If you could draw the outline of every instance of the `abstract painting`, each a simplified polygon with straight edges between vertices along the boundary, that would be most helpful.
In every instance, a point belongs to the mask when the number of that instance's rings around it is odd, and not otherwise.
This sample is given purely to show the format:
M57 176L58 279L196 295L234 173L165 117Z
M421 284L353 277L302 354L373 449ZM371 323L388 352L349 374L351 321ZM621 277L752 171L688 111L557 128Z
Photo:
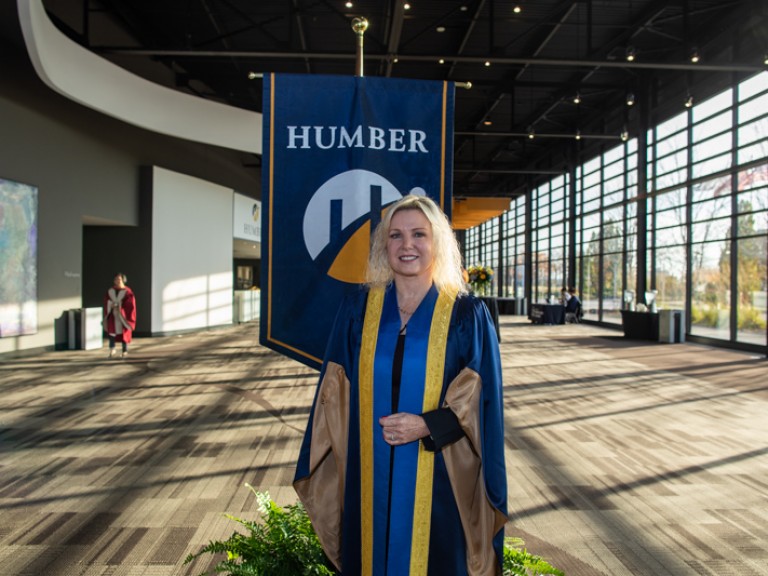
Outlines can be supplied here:
M8 180L0 180L0 337L7 337L37 333L37 213L38 191L36 187Z

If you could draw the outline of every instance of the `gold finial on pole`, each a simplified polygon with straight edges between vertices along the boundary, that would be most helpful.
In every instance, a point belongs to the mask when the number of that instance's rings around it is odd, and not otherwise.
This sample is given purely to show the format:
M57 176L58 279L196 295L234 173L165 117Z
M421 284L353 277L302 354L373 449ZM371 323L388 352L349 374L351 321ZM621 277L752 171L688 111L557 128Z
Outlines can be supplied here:
M362 17L355 17L352 21L352 29L357 36L356 61L356 71L355 76L362 77L364 76L363 55L363 44L364 46L363 36L368 26L368 22L366 18Z

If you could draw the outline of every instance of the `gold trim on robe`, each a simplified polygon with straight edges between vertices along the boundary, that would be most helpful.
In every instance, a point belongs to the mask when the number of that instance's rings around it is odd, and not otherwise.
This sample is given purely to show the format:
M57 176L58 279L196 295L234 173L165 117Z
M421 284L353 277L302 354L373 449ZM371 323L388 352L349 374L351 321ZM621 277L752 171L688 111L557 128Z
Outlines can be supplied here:
M443 406L452 410L457 417L465 433L465 437L443 448L442 452L461 520L467 546L467 568L470 576L496 576L501 574L499 565L493 545L493 537L507 523L507 517L491 504L487 496L482 467L482 442L479 418L482 384L479 374L466 367L449 385Z
M373 555L373 511L374 489L372 472L374 468L373 408L373 384L374 362L380 322L385 293L383 289L372 289L369 293L364 320L359 361L359 412L361 507L361 568L363 576L372 575Z
M305 507L315 530L328 558L340 571L341 567L341 524L346 472L349 419L350 383L343 366L329 361L317 395L312 430L312 442L310 450L310 464L308 476L294 483L294 487Z
M480 405L482 394L482 383L479 373L465 367L449 385L442 407L451 409L457 417L465 435L462 439L445 447L441 450L461 520L467 548L467 568L469 576L497 576L501 574L492 539L505 525L508 518L492 505L487 496L483 474L482 441L480 426ZM341 570L341 557L342 513L348 441L350 382L343 366L329 361L318 392L312 429L309 475L294 483L294 487L305 506L326 554L336 567Z
M434 452L426 450L420 441L419 448L413 522L410 568L410 576L426 576L428 567L433 485L434 477ZM426 368L425 385L422 413L438 409L444 380L445 355L451 316L456 295L440 292L434 309L429 337Z

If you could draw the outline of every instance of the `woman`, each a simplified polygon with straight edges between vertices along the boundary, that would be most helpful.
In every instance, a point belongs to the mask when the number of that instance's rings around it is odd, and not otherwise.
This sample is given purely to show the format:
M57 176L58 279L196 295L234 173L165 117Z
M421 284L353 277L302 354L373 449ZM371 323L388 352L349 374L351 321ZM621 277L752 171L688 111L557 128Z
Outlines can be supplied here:
M328 556L344 576L500 575L506 502L501 373L497 339L490 316L483 303L466 293L458 245L446 217L430 198L409 195L392 205L375 231L369 260L367 289L354 293L341 304L329 341L315 399L299 459L294 484Z
M122 358L126 358L128 354L128 345L132 339L132 334L136 324L136 306L134 292L124 283L128 280L124 274L118 273L113 280L113 286L107 290L104 300L104 328L108 335L109 341L109 358L114 358L116 354L116 341L122 342Z

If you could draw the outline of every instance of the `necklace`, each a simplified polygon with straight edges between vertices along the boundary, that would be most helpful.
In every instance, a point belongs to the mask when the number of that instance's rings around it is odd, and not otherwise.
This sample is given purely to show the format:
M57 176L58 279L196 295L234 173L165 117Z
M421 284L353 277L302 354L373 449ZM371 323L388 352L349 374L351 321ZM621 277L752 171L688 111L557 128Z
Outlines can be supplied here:
M418 308L424 298L425 293L419 294L421 295L415 294L406 298L402 298L402 299L411 302L412 306L410 310L402 307L398 302L398 309L400 313L406 316L412 316ZM402 300L399 296L398 301Z

